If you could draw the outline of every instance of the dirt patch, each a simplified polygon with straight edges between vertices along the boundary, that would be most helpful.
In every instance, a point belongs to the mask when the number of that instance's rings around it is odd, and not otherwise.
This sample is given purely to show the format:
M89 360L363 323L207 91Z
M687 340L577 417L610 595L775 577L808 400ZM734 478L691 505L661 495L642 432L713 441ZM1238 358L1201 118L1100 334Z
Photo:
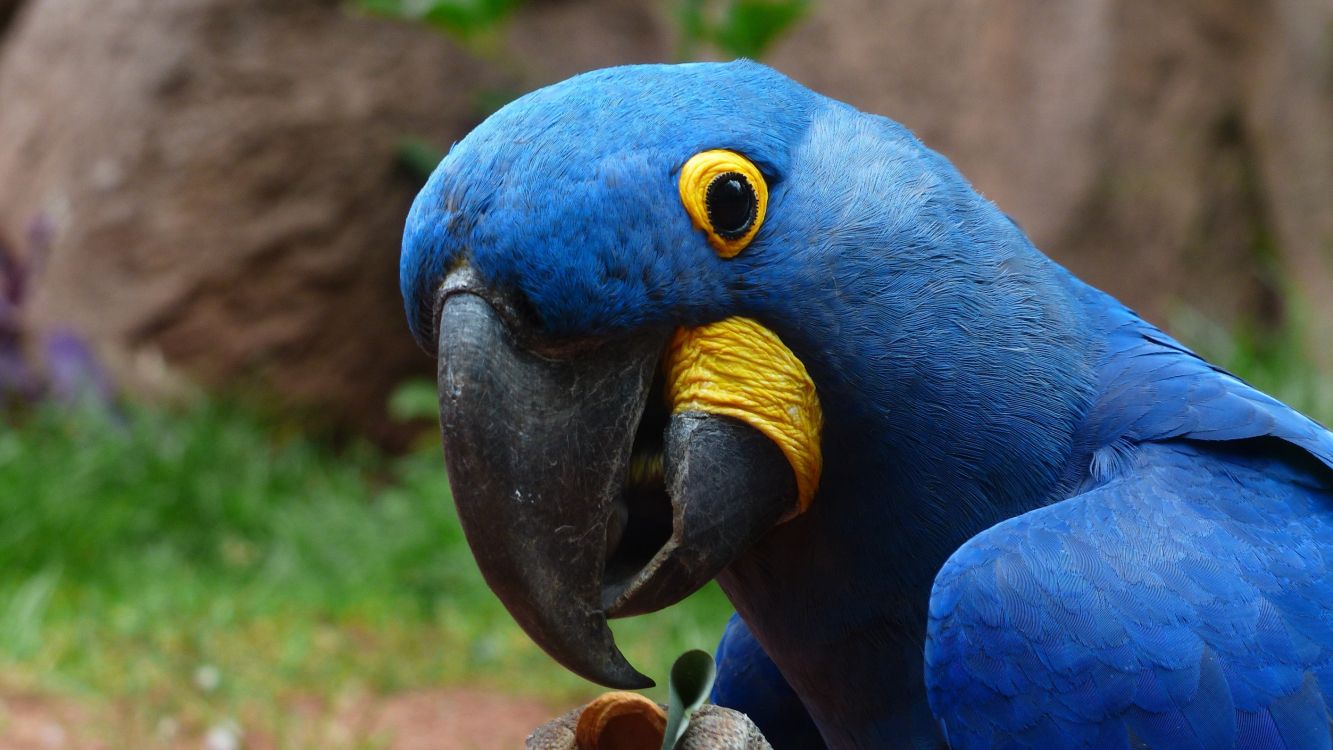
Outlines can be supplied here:
M294 701L275 726L251 727L223 720L202 728L183 728L172 716L151 719L135 709L121 710L65 698L9 694L0 696L0 748L7 750L114 750L125 747L160 748L164 750L286 750L290 748L382 748L386 750L496 750L522 747L527 734L565 709L537 699L511 696L488 691L451 688L414 691L397 695L349 697L331 704L315 700Z
M8 750L52 750L68 748L82 750L102 750L108 746L88 732L90 719L93 712L70 701L63 701L27 695L0 695L0 746Z
M392 738L391 745L396 750L433 750L446 747L462 749L505 748L519 748L528 734L540 724L552 718L558 711L545 703L502 695L463 691L440 691L408 694L390 698L375 707L377 712L373 724L376 734Z

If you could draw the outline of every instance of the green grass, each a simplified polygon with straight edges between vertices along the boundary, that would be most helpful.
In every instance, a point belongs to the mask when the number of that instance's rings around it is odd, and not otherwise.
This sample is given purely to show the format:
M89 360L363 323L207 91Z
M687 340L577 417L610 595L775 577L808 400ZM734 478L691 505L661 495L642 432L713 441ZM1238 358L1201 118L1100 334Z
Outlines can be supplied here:
M457 523L436 445L394 460L363 447L335 451L298 436L276 437L260 420L221 406L203 405L181 411L132 407L121 417L40 411L0 434L0 687L114 700L133 707L132 724L145 733L166 718L199 728L231 717L281 736L291 701L465 683L569 701L598 691L557 666L528 641L481 581ZM720 592L711 587L663 613L617 624L619 639L631 661L652 675L664 676L676 654L691 647L712 648L731 609Z

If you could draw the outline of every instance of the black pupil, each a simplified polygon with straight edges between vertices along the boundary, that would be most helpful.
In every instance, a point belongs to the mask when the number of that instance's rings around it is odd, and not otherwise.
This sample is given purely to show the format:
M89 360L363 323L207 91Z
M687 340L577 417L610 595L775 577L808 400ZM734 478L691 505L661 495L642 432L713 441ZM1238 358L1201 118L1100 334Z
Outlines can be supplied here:
M727 172L715 177L708 187L705 202L710 223L717 234L726 239L736 239L743 236L750 228L754 220L757 207L757 200L752 186L745 176L737 172Z

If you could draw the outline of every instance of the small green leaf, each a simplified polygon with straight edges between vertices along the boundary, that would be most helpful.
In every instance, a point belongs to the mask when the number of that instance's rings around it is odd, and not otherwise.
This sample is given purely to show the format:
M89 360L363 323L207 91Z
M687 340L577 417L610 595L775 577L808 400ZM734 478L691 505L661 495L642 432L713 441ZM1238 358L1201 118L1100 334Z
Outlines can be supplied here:
M712 656L706 652L698 649L685 652L674 663L670 673L668 715L662 750L673 750L687 729L692 714L706 702L715 679L716 669Z

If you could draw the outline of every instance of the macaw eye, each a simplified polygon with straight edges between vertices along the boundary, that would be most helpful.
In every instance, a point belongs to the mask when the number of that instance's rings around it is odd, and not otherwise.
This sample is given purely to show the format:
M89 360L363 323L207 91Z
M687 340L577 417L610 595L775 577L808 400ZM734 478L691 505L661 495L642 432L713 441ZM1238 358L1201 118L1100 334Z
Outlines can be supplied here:
M694 155L681 169L679 188L681 199L695 227L705 232L710 243L720 256L727 258L735 256L751 242L763 221L767 202L767 185L758 168L741 154L727 150L710 150Z
M709 220L714 231L720 236L726 239L735 239L743 236L753 223L758 203L754 190L745 176L737 172L727 172L713 178L707 189L705 204Z

